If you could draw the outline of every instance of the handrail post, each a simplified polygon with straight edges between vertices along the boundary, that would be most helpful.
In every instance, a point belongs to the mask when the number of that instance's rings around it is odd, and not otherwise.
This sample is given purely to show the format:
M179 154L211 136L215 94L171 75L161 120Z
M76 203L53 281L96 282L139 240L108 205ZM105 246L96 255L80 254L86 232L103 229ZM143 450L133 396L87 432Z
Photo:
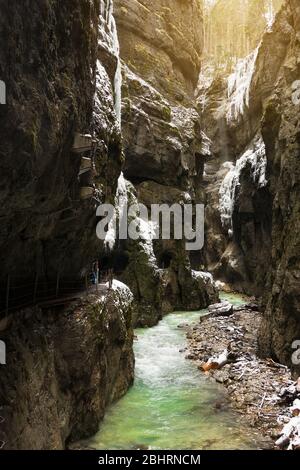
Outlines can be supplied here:
M9 303L9 299L10 285L10 277L8 274L7 278L7 282L6 299L6 316L8 316Z
M58 297L59 291L60 274L58 271L57 275L56 286L56 297Z
M100 273L99 265L99 261L97 261L96 266L96 293L98 293L99 275Z
M86 273L85 278L86 295L88 296L88 277Z
M36 273L35 281L34 286L34 290L33 301L35 304L37 295L38 283L38 273Z

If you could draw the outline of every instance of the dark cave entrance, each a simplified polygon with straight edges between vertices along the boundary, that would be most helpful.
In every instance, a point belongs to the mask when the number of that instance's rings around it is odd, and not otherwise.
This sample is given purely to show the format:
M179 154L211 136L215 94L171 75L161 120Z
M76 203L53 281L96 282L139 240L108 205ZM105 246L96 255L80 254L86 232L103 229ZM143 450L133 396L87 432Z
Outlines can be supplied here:
M168 269L170 266L173 258L173 254L169 251L165 251L160 255L158 260L159 266L159 268L164 269Z
M201 270L205 270L204 266L205 264L203 253L203 251L202 250L198 250L196 251L190 251L189 254L189 259L191 264L191 268L194 270L198 271Z
M115 274L119 274L123 273L128 266L129 264L129 257L127 253L122 251L117 251L115 252L107 253L100 259L100 263L99 267L100 271L107 271L112 268Z

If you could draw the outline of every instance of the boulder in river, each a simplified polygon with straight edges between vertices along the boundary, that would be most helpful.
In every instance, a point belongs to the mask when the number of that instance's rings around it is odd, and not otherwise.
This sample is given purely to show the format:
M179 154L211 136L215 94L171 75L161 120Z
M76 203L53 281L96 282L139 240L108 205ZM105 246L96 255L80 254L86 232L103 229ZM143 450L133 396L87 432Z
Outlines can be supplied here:
M234 311L233 309L233 305L227 301L215 304L209 306L209 311L212 315L217 316L228 316L232 315Z

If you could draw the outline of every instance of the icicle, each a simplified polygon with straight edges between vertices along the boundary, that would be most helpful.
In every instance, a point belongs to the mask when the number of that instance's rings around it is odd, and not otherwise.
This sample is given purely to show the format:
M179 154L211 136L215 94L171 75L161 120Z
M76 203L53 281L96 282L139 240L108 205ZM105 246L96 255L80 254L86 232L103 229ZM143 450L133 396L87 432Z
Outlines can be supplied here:
M99 27L101 30L100 37L104 35L111 48L113 53L117 59L117 66L115 75L114 80L114 107L117 118L118 123L121 128L121 100L122 78L122 73L120 55L120 48L116 23L114 16L114 9L113 0L100 0L100 8ZM103 34L103 28L106 31Z
M121 96L122 86L122 73L120 55L120 50L117 31L116 23L114 17L113 20L112 26L113 36L113 41L114 51L117 57L118 63L117 61L117 66L114 83L115 97L115 109L116 115L120 126L121 128L121 102L122 94Z
M271 31L275 18L275 12L273 4L273 0L268 0L267 2L267 6L266 11L264 15L266 22L268 32L269 31Z
M114 16L113 6L113 2L114 1L110 0L108 12L108 17L107 21L111 35L113 52L117 58L117 67L115 75L114 83L115 101L115 110L118 122L121 128L121 101L122 79L122 75L120 55L120 48L117 29L116 22Z
M231 162L226 162L223 166L229 170L224 179L221 185L219 193L219 210L223 227L228 228L229 237L233 235L233 225L232 220L235 203L236 190L240 183L240 178L242 170L248 165L250 165L252 182L253 181L259 189L267 185L266 174L266 169L267 163L265 151L265 146L261 136L257 136L254 140L251 145L241 157L237 161L235 165Z
M113 0L107 0L106 18L106 22L110 27L110 21L113 14Z
M104 245L107 249L112 251L115 246L117 237L116 228L119 222L126 214L129 205L137 205L138 201L136 197L134 188L130 182L125 179L123 173L119 176L115 200L115 209L114 216L109 225L105 238ZM139 240L136 242L139 244L140 250L146 254L148 262L153 268L158 269L157 263L153 247L153 240L155 239L157 228L153 221L145 220L141 217L137 216L131 221L129 217L128 224L134 221L139 232Z
M100 0L100 14L102 17L106 17L105 16L106 5L104 0Z
M228 104L227 121L230 122L238 119L244 112L245 106L249 106L250 90L251 83L254 71L259 48L259 45L253 52L246 57L238 61L234 72L228 77L228 98L229 102Z
M128 192L127 183L124 177L123 173L121 173L119 178L118 183L115 200L115 214L108 227L108 230L104 241L104 245L106 249L113 250L116 242L116 221L121 219L123 216L124 210L127 210L128 200Z

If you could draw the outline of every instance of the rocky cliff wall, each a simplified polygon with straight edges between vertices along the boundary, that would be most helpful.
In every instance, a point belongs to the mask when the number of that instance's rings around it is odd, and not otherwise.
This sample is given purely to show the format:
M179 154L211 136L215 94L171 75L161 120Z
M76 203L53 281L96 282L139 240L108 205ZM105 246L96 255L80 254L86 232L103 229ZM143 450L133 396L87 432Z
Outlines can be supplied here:
M154 0L150 3L146 0L115 0L115 7L121 47L121 56L131 69L135 73L146 80L165 96L176 102L188 101L193 95L194 89L197 84L203 46L203 24L202 1L190 0Z
M272 251L271 262L268 267L269 279L267 298L267 306L262 328L260 334L260 350L265 355L271 355L280 361L290 365L299 373L299 365L292 362L292 355L295 350L292 346L293 341L300 339L300 305L299 301L300 289L300 226L299 186L300 180L299 168L300 148L300 123L299 119L300 103L300 63L299 59L300 49L299 35L300 31L300 6L297 0L288 0L285 5L284 12L286 19L286 36L289 40L286 55L281 65L277 81L271 97L267 103L262 124L262 130L266 146L270 184L270 190L273 202L272 213Z
M298 232L299 206L298 202L299 118L299 5L297 1L287 0L281 8L271 29L265 32L259 48L237 65L235 75L228 78L216 77L206 92L206 100L200 97L199 105L202 112L202 126L213 141L211 156L206 165L204 181L208 207L209 228L205 253L209 267L216 275L232 283L237 289L262 296L266 310L260 334L260 347L261 353L297 368L292 362L292 342L299 338L299 253ZM231 91L229 85L231 79Z
M1 338L6 342L7 352L7 365L1 367L0 400L1 429L0 438L3 449L35 450L63 449L69 444L80 439L89 437L97 432L107 406L122 396L133 382L134 370L132 315L132 294L126 286L116 285L114 290L101 296L91 296L68 307L28 310L16 314L10 318L6 330L1 332Z
M195 107L194 93L200 70L203 45L203 18L201 1L156 1L152 2L119 0L115 2L117 23L120 40L123 65L122 110L122 130L125 156L124 175L133 185L131 192L135 192L135 200L145 204L150 211L151 204L195 203L197 192L201 181L205 154L198 113ZM218 296L211 282L211 289L206 285L206 281L194 276L184 241L149 241L151 247L130 241L121 247L128 263L120 278L130 286L135 295L136 305L135 324L140 325L154 325L163 314L176 309L200 309L217 300ZM200 271L200 263L194 268Z
M202 112L202 126L212 141L211 156L206 165L204 182L208 208L207 212L208 234L205 255L209 268L216 276L227 280L238 289L250 293L263 294L268 274L268 261L271 255L272 207L272 196L269 183L270 173L265 139L260 137L262 132L261 121L268 101L273 93L290 44L291 27L288 7L284 5L278 14L272 28L266 31L258 48L238 63L233 73L229 76L217 76L207 90L201 89L207 98L200 97L199 105ZM256 154L257 144L260 138L260 151ZM261 156L257 161L257 156L261 151Z
M96 433L106 407L125 393L133 381L132 318L131 294L129 290L110 293L106 299L90 299L71 307L45 310L35 307L23 308L50 294L64 299L61 303L67 304L66 295L79 288L79 283L91 269L91 262L101 255L103 244L96 237L96 207L101 202L113 200L122 163L121 136L117 113L118 84L116 78L119 60L110 0L70 0L65 2L43 0L23 2L0 3L0 75L7 88L6 105L0 105L0 215L1 219L0 236L0 336L7 349L7 366L1 366L0 396L1 416L1 447L8 449L62 449L71 441ZM78 150L84 134L84 149ZM89 171L82 171L86 163Z
M117 58L113 49L107 14L109 2L70 0L66 2L42 0L25 2L1 3L0 34L0 73L7 86L7 103L0 108L0 137L1 141L0 160L0 216L2 221L0 231L1 289L5 289L8 275L13 285L34 284L37 275L41 281L55 281L59 270L61 278L77 279L102 248L95 235L96 220L95 213L97 201L92 197L84 198L82 187L96 185L94 194L99 201L107 199L109 193L114 194L121 167L121 155L120 132L114 109L114 79L117 63ZM93 155L94 171L87 184L80 180L79 175L83 155L91 158L91 151L81 155L72 151L76 133L89 134L98 141L98 148Z

